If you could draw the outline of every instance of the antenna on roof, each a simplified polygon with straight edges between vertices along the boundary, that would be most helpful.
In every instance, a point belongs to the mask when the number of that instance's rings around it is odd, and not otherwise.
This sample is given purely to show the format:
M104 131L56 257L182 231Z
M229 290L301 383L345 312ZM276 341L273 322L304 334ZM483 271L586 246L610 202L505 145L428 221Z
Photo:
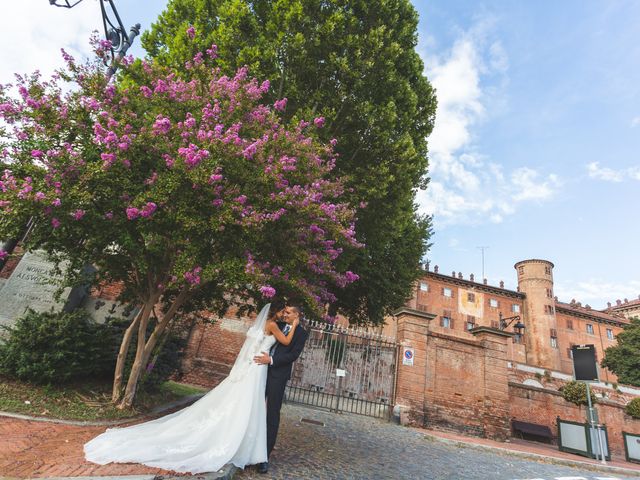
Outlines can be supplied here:
M491 248L488 246L479 246L475 248L477 248L481 250L482 260L482 277L483 279L486 278L485 275L485 256L484 254L486 249Z

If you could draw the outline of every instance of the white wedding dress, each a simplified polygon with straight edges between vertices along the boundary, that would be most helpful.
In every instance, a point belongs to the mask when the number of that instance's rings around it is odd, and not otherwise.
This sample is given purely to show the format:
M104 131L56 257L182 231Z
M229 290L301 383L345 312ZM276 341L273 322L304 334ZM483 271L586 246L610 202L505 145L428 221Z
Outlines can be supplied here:
M275 343L274 335L264 335L264 328L269 309L268 304L262 310L249 330L244 344L228 377L194 404L182 410L158 419L125 428L111 428L84 445L86 460L99 464L132 462L184 473L199 473L216 471L228 463L241 467L267 461L265 392L267 372L267 366L254 363L253 356L261 352L268 352Z

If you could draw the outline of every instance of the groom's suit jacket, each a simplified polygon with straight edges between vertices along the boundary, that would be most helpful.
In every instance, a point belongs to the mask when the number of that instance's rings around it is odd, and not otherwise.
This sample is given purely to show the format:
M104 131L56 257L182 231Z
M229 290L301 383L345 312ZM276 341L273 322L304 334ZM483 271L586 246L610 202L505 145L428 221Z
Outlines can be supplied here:
M294 333L292 341L289 345L278 344L272 356L273 362L269 369L269 376L276 378L284 378L288 380L291 376L292 366L293 362L299 357L303 349L309 333L299 324ZM286 324L280 322L278 325L282 330Z

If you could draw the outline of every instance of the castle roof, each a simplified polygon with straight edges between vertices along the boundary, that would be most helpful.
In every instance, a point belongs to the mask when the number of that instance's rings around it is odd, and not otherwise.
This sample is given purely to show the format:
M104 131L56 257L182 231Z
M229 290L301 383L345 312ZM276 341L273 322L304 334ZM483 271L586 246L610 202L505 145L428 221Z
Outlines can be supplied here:
M587 306L583 306L579 303L574 301L567 303L556 300L555 303L556 312L580 317L595 321L614 324L619 326L623 326L629 323L629 320L618 314L609 313L605 311L594 310Z
M602 311L609 312L615 312L624 311L628 309L640 308L640 296L639 298L629 301L625 299L625 301L617 304L613 305Z
M506 296L514 298L523 299L525 298L525 294L517 291L506 289L502 287L498 287L461 278L461 274L457 277L450 275L446 275L432 271L426 270L424 273L423 278L433 278L449 284L455 285L470 289L492 293L498 295Z

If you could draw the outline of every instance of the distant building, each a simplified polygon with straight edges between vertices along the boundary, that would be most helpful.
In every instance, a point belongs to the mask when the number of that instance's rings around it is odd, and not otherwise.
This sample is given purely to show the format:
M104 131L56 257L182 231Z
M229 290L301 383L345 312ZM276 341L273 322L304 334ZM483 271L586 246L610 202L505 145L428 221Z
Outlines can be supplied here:
M477 282L472 274L467 280L460 273L442 274L436 265L433 271L426 271L416 286L413 297L405 307L428 313L435 314L434 327L452 331L463 332L481 326L512 331L515 324L519 321L525 325L524 335L513 338L508 347L508 357L511 361L566 373L572 374L571 346L578 344L595 344L598 359L603 359L605 349L616 344L616 336L629 321L620 311L612 309L600 311L572 300L568 303L558 301L554 294L553 270L555 265L547 260L531 259L518 262L514 265L517 273L518 287L516 291L505 289L502 281L499 287L488 285L486 279ZM605 369L601 369L601 380L615 382L616 376ZM386 335L395 336L395 323L392 319L383 330ZM634 302L636 312L640 312L640 299Z
M633 317L640 317L640 295L637 299L629 300L625 298L624 301L617 300L615 306L608 302L608 306L605 312L613 314L621 315L629 319Z

